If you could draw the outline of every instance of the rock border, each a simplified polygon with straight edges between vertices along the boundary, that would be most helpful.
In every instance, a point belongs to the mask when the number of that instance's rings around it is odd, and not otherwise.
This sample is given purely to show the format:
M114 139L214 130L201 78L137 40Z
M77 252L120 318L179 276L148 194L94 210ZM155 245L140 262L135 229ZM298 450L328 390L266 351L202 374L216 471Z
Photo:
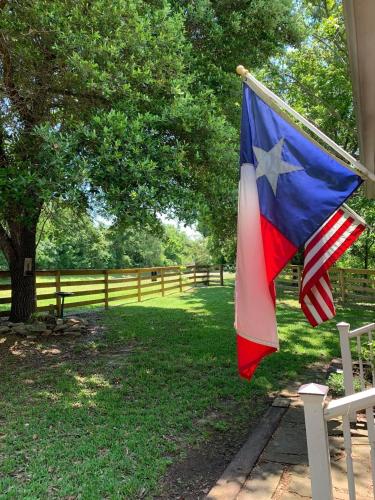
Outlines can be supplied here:
M63 318L58 318L50 314L45 315L39 315L28 322L22 322L16 323L6 320L0 320L0 335L17 335L32 340L45 337L54 336L79 337L88 333L88 321L83 318L71 317Z

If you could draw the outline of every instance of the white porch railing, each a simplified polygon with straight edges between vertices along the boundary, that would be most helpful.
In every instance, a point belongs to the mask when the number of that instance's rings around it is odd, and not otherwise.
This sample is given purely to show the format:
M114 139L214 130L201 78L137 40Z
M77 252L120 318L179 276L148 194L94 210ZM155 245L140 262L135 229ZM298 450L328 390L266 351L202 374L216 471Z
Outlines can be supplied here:
M328 390L327 386L315 384L307 384L300 387L299 392L304 404L308 456L313 500L333 500L329 447L327 427L327 421L342 416L343 426L344 444L346 457L349 499L354 500L356 499L352 452L349 414L366 409L368 436L370 446L372 477L374 497L375 499L375 434L373 408L375 404L375 388L373 388L332 401L325 406L325 401Z
M370 354L370 358L366 363L371 367L372 381L372 386L375 387L375 377L372 348L373 334L375 331L375 323L371 323L351 331L349 323L342 322L337 324L340 336L341 355L342 359L344 381L345 395L347 396L355 393L354 387L353 362L350 345L350 340L356 338L357 354L359 365L359 376L362 390L366 388L363 357L361 339L362 335L367 335L368 341L368 350Z

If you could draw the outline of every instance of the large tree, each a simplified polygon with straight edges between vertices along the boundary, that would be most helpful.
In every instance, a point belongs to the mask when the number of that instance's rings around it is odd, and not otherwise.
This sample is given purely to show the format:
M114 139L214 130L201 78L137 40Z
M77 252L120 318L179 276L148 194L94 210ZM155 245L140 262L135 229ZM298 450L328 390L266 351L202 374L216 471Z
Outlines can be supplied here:
M158 213L168 213L187 221L195 220L200 205L218 209L218 202L236 179L237 131L233 124L238 113L234 103L238 85L232 71L238 62L259 64L260 60L296 38L290 0L246 0L232 4L225 1L170 2L162 0L0 0L0 246L9 264L12 288L11 320L26 320L35 309L35 259L36 229L43 207L52 201L69 204L76 212L76 217L89 206L118 222L153 224ZM24 276L24 259L32 259L32 273Z

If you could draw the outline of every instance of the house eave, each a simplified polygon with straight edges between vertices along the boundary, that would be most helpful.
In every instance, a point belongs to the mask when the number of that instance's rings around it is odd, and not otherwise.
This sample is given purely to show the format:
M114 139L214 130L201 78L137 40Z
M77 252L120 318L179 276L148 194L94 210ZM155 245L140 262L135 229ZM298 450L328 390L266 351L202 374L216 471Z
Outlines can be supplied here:
M375 172L375 27L375 0L343 0L352 80L353 85L354 99L357 117L360 155L360 160L370 171ZM375 183L368 181L366 185L366 193L369 198L375 199Z

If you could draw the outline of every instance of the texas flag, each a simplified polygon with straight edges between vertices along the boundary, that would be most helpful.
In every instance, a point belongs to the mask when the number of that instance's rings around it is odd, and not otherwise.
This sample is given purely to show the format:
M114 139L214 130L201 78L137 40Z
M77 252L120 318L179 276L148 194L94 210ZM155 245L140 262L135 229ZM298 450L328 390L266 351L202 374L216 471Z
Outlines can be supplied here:
M249 380L261 359L279 348L275 310L275 296L274 279L298 250L353 192L361 184L362 179L344 166L277 113L244 83L242 112L238 225L236 289L236 321L239 374Z

